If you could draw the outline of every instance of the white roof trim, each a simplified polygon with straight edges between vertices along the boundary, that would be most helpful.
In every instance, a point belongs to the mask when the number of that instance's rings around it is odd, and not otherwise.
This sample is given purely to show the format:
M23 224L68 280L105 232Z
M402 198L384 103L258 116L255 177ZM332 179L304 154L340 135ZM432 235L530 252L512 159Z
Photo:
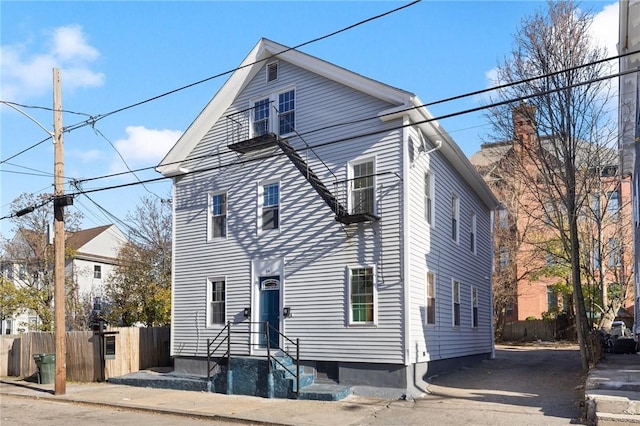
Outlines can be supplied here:
M212 124L217 122L237 96L262 67L264 62L276 55L280 59L387 102L402 105L407 105L413 94L370 79L309 55L266 39L261 39L198 116L155 169L166 177L183 174L180 170L181 164L209 130Z

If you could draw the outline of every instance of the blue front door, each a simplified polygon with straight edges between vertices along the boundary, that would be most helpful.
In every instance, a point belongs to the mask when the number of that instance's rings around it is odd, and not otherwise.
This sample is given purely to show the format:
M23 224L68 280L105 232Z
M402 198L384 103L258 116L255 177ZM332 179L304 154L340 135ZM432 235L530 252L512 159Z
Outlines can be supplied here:
M260 288L260 322L261 326L260 341L260 347L266 348L266 324L269 323L269 346L272 348L279 348L279 335L280 297L280 276L266 276L259 278Z

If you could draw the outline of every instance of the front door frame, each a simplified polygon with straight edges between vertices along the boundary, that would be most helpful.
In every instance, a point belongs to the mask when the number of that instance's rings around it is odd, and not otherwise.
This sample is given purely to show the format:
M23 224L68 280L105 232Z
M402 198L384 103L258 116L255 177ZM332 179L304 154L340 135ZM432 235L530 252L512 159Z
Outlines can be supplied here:
M260 305L261 277L268 277L279 276L279 295L278 330L284 334L284 327L283 314L285 281L284 276L284 258L276 258L272 259L256 259L252 261L251 310L251 314L250 318L251 322L251 354L262 355L266 354L266 348L260 348L260 323L261 318ZM277 344L280 346L284 343L280 337ZM277 290L268 290L272 292Z

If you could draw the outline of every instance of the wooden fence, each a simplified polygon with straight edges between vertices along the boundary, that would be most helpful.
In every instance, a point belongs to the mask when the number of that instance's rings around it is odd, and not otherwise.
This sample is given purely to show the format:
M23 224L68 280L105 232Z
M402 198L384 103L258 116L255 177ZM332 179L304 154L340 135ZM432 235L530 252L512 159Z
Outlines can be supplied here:
M170 328L140 328L132 327L130 328L109 328L105 330L115 337L115 357L102 361L104 350L102 337L90 331L66 332L66 359L67 381L88 382L100 381L148 368L170 366L171 362L169 354ZM30 377L36 373L37 368L33 358L34 354L55 352L55 337L53 332L36 332L17 335L0 335L0 376L11 376Z
M545 341L564 340L573 340L577 338L574 324L562 318L547 320L527 320L510 322L506 323L502 331L501 340L506 341L532 341L541 340Z

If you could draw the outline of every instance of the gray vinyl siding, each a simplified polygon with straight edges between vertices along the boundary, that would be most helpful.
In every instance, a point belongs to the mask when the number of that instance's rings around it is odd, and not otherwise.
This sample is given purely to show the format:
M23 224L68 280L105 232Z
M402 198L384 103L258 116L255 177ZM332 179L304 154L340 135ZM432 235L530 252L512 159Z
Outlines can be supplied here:
M491 255L490 212L441 154L438 150L417 157L410 168L409 200L410 252L409 276L410 290L408 307L410 325L409 358L418 361L435 360L490 352L492 347L491 306ZM435 211L433 225L429 226L425 220L424 197L424 175L427 170L434 175L435 194L434 207ZM436 291L436 325L426 325L426 277L428 271L435 273ZM456 194L460 201L459 240L457 244L451 239L450 210L452 193ZM460 282L460 327L453 327L452 279ZM472 328L472 307L471 290L472 286L478 290L478 328ZM470 249L471 213L476 213L476 255ZM416 145L420 141L415 129L410 129L409 134Z
M289 160L277 150L240 155L227 149L225 119L215 124L191 153L187 168L211 170L188 175L175 181L175 273L173 319L173 354L184 356L205 356L206 339L216 335L220 327L206 328L206 301L207 277L225 276L227 287L227 320L245 323L241 312L251 304L251 260L284 257L284 305L291 307L294 317L285 320L284 333L292 339L300 338L302 359L362 362L404 363L403 293L400 242L401 198L402 184L397 174L401 169L402 130L392 129L399 126L400 121L383 123L378 119L303 135L308 131L336 123L374 116L391 105L281 61L278 83L267 84L261 70L232 103L228 111L240 111L250 106L250 101L294 82L296 91L296 128L304 138L290 137L289 142L297 148L331 142L378 129L389 129L384 133L326 145L302 154L309 156L308 163L331 190L333 181L347 179L347 161L364 156L375 156L377 176L379 224L354 225L345 230L336 220L332 212ZM378 291L377 326L348 326L347 266L375 265ZM260 234L256 230L257 183L268 179L280 179L280 231ZM207 241L207 192L227 190L228 231L226 240ZM239 336L236 341L240 352L249 353L248 337ZM262 156L269 156L257 161L239 162ZM321 158L331 171L327 170L317 157Z

